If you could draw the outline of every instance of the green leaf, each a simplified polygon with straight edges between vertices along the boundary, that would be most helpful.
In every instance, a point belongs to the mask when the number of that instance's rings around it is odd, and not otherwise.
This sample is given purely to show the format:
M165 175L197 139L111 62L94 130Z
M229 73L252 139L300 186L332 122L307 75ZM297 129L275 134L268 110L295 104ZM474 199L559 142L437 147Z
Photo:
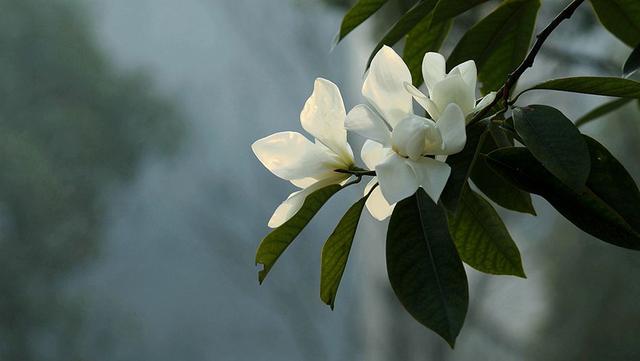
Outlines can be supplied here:
M519 98L522 94L530 90L541 89L572 92L605 96L628 98L640 98L640 82L628 79L611 77L572 77L566 78L555 79L543 82L523 91L514 98Z
M331 196L343 187L336 184L319 189L306 197L300 210L290 219L282 225L271 232L262 240L258 247L255 263L263 265L263 269L259 271L258 279L261 284L280 256L299 234Z
M488 0L439 0L434 10L434 18L442 21L446 19L450 19L474 7L487 1Z
M437 52L440 48L446 37L451 27L452 20L441 21L436 23L432 22L432 14L421 20L407 35L404 48L403 57L411 73L414 85L418 87L423 83L422 68L422 61L425 54L431 51Z
M484 157L479 157L473 167L471 174L471 179L481 192L493 201L502 207L509 210L536 215L530 194L519 189L499 176L488 166ZM487 138L481 150L484 155L498 148L492 138Z
M514 145L514 132L508 131L504 127L498 126L492 122L489 127L489 131L491 135L492 143L496 146L493 148L500 147L509 147ZM507 118L509 119L504 120L505 124L513 129L513 123L512 118Z
M408 33L419 23L424 19L428 17L436 2L436 0L425 0L416 4L393 25L386 33L372 52L367 63L367 68L368 68L375 54L385 45L391 46L403 38Z
M580 118L576 120L575 125L579 127L605 115L618 109L626 104L633 99L627 98L621 98L603 104L595 108Z
M350 207L323 246L321 260L321 275L320 292L322 301L328 305L333 309L338 288L343 275L362 211L369 196L368 194Z
M447 62L449 68L468 60L474 60L478 68L478 78L482 83L483 94L498 89L504 82L509 74L516 69L526 56L535 26L535 21L540 4L540 0L511 0L505 2L496 10L484 18L470 29L457 44Z
M468 285L464 267L449 233L445 211L431 200L421 188L414 195L396 204L388 226L386 252L388 276L393 290L404 307L415 319L441 336L453 347L465 318L468 306Z
M474 192L467 186L463 192L460 210L456 215L450 217L450 232L462 260L470 266L482 272L501 275L513 275L526 278L523 268L519 251L502 220L491 204Z
M487 162L495 171L521 189L542 196L564 216L575 225L587 233L604 241L625 248L640 250L640 193L632 178L618 161L601 145L591 138L584 136L591 154L591 172L586 186L581 189L573 189L566 186L545 169L533 156L529 150L520 147L498 149L488 155Z
M591 3L599 19L603 26L619 39L628 45L634 47L640 43L640 2L637 0L591 0Z
M632 52L628 58L623 66L623 76L626 77L630 76L633 73L640 68L640 43Z
M462 151L447 158L446 162L451 168L451 172L440 198L446 209L450 212L456 213L463 187L467 182L473 165L476 160L479 153L480 147L487 137L487 120L473 124L467 128L467 141Z
M588 148L577 127L557 109L542 105L532 105L522 108L514 108L513 113L514 127L530 151L550 172L567 185L574 188L579 188L585 185L590 169L590 158Z
M342 21L339 34L338 35L337 42L338 42L345 38L349 33L366 20L382 7L388 0L359 0L345 15Z

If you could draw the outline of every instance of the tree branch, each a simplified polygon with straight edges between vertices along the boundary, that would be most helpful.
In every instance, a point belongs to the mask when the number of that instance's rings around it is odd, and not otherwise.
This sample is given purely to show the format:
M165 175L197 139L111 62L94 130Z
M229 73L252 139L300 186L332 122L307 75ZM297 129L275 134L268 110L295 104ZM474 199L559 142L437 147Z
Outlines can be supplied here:
M492 103L481 111L472 119L468 125L474 124L483 118L501 99L508 103L508 99L512 88L527 69L533 66L534 61L544 43L552 32L565 20L569 19L577 9L585 0L574 0L562 10L541 32L536 35L536 40L533 46L523 61L507 78L503 86L497 91L500 96L496 96Z

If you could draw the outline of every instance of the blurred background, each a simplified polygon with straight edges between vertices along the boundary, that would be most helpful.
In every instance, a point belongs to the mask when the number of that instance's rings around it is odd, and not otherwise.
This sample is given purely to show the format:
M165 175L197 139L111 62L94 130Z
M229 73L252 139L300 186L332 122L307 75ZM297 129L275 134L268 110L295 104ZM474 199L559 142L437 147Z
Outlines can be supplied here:
M378 37L412 1L391 0L379 14L332 50L333 39L350 0L275 0L0 0L0 360L155 360L640 360L640 254L601 243L576 229L539 198L534 198L538 218L500 210L522 252L527 279L487 276L468 268L471 298L468 318L453 352L443 341L408 317L391 292L384 265L385 226L364 213L333 312L319 300L319 259L321 246L342 213L360 196L361 189L351 189L332 200L281 258L262 287L258 285L253 256L272 212L293 188L265 171L250 151L252 141L280 130L300 130L299 113L316 77L323 76L340 85L348 109L362 101L359 90L366 60ZM575 75L617 75L630 50L604 31L586 4L554 33L520 86L548 77ZM638 105L634 103L582 129L606 145L639 182L640 127ZM520 102L551 104L575 119L607 98L530 92ZM458 18L443 51L446 55L463 32L497 3L491 1ZM546 24L567 2L545 0L537 24Z

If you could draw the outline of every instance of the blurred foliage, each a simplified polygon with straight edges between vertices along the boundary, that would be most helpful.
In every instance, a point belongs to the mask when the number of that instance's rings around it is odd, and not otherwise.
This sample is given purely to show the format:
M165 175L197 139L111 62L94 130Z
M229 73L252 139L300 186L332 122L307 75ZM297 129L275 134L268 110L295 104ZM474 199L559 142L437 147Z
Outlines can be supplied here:
M142 157L150 152L166 156L178 148L182 129L177 111L153 90L144 76L119 72L107 60L95 43L81 12L70 1L0 0L0 119L0 295L0 359L25 361L40 358L31 352L42 342L41 349L69 349L70 333L77 322L60 291L61 278L96 254L100 247L101 220L105 213L105 187L125 181L131 177ZM57 359L49 352L47 360Z

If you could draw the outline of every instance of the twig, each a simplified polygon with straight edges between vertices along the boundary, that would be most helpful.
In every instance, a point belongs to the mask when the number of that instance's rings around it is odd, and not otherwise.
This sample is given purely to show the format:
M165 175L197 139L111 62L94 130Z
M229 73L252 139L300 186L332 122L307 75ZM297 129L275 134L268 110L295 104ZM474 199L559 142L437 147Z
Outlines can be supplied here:
M552 32L565 20L570 18L576 10L585 0L574 0L558 14L541 32L536 35L536 40L533 46L523 61L507 78L503 86L497 92L502 96L496 96L492 103L481 111L469 122L468 126L477 122L483 118L500 100L504 100L506 106L508 105L510 92L512 88L527 69L533 66L534 61L544 43Z

